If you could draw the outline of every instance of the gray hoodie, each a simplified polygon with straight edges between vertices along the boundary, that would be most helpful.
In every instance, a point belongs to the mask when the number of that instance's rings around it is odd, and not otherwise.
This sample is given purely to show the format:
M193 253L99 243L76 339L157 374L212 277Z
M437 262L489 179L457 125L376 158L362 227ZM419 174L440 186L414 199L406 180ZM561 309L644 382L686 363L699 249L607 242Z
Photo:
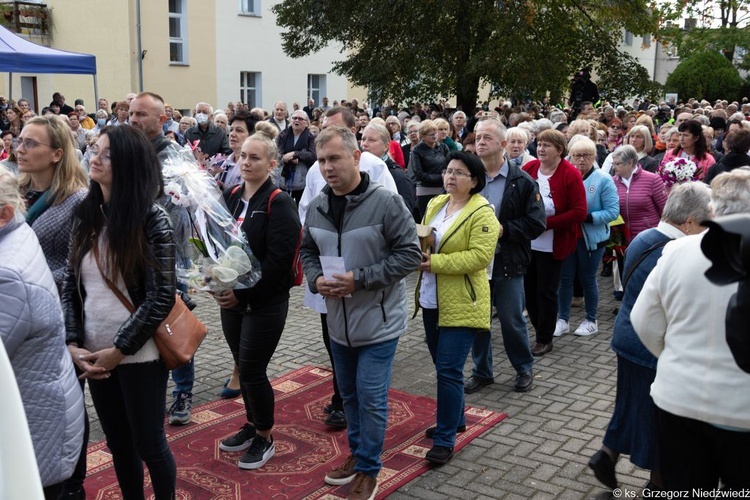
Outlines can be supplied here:
M405 276L416 270L421 261L421 252L413 219L400 196L369 180L366 173L361 173L368 185L364 193L348 197L340 232L328 214L330 189L327 185L318 197L312 201L307 213L300 252L306 277L312 291L317 293L315 282L323 273L319 256L343 256L347 271L354 271L356 286L351 298L326 299L329 333L332 340L340 344L356 347L383 342L399 337L405 330L407 319L407 305Z

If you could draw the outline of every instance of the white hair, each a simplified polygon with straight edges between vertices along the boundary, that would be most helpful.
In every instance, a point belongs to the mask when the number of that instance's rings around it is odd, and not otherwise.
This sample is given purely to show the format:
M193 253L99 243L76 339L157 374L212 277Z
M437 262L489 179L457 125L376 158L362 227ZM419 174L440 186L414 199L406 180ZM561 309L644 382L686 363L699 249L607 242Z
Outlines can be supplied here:
M546 118L543 118L535 121L535 131L537 134L543 131L548 129L552 129L555 125L550 120Z
M747 214L750 213L750 167L741 167L719 175L711 182L711 204L714 216L718 216L743 213Z
M519 124L518 126L507 129L506 134L506 140L510 140L512 138L519 138L523 140L525 144L529 143L531 136L528 130L527 130ZM528 121L524 123L529 123Z
M212 115L214 114L214 109L209 103L205 102L199 102L195 104L194 110L197 114L197 108L202 105L206 106L209 108L210 112L209 114Z

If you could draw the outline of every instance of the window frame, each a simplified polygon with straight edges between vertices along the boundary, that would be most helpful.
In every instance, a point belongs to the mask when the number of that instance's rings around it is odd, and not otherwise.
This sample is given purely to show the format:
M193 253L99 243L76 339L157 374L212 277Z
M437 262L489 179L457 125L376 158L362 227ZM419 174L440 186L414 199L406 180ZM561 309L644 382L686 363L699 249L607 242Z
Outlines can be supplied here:
M261 72L255 71L240 71L240 101L242 102L250 108L258 107L261 100L261 82L262 84ZM247 85L246 75L253 75L253 86ZM247 102L247 96L251 91L254 95L254 102Z
M178 13L171 11L168 3L168 17L170 24L172 19L179 19L180 37L172 37L168 25L169 45L169 51L170 65L183 66L189 65L188 39L187 32L188 23L187 20L187 0L173 0L180 4L180 12ZM172 44L180 44L182 51L182 56L181 60L172 60Z
M262 5L261 0L238 0L238 15L242 16L253 17L262 17ZM250 2L252 5L252 9L246 8Z

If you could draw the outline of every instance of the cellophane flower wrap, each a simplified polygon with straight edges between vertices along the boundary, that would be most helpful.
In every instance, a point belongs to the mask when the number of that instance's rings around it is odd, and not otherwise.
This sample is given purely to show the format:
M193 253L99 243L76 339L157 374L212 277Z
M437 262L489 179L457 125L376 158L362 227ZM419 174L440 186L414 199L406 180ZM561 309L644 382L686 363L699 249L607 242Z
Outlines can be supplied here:
M684 158L676 158L658 167L657 173L662 179L667 187L670 188L676 184L680 184L699 180L701 169L691 160Z
M228 210L216 181L194 157L190 147L170 151L167 158L161 163L164 182L164 193L168 200L167 205L184 209L183 225L188 237L175 240L178 247L178 281L201 291L218 292L230 289L249 288L255 285L261 278L260 263L252 254L240 226Z

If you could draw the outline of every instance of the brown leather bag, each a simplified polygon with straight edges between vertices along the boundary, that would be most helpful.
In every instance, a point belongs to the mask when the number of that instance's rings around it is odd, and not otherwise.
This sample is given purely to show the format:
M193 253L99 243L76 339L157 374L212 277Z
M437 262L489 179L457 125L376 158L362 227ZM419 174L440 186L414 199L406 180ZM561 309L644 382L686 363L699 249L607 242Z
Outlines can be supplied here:
M174 306L165 320L159 325L154 334L153 338L161 357L167 368L171 370L183 365L191 360L207 334L207 328L187 307L180 296L176 294ZM135 312L135 307L105 274L102 269L99 261L98 252L94 249L95 259L101 275L107 285L117 297L128 311Z

